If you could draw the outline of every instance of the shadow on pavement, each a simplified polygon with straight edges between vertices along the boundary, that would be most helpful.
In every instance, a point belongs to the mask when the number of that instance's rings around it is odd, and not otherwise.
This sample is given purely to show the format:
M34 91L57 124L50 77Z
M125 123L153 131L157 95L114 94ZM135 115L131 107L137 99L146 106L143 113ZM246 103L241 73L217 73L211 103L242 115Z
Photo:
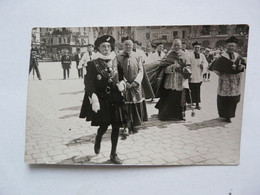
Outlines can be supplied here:
M70 107L61 109L59 110L61 111L72 110L70 111L80 110L81 108L81 106L72 106L74 107Z
M83 144L92 143L96 142L95 141L96 134L90 134L92 135L88 135L77 138L72 140L68 143L64 145L71 146L75 146ZM105 141L110 141L111 131L111 129L108 129L106 133L104 134L102 138L102 142Z
M149 120L145 122L141 125L137 127L135 127L139 130L145 129L149 129L149 127L166 128L169 126L166 126L174 123L175 124L182 124L186 121L176 120L162 121L158 119L158 116L159 115L155 114L151 116L151 118L147 119Z
M82 93L84 93L84 90L81 91L73 92L60 93L59 95L76 95Z
M79 117L79 113L75 113L77 114L73 114L65 115L61 117L58 118L60 119L65 119L75 117Z
M74 156L70 158L63 160L57 163L58 164L97 164L92 162L91 163L91 159L97 155L86 155L88 156L84 156L80 157Z
M184 126L185 126L190 130L198 130L203 128L216 127L223 127L227 124L230 124L226 122L225 121L218 118L215 119L212 119L203 121L201 122L189 124L184 124Z

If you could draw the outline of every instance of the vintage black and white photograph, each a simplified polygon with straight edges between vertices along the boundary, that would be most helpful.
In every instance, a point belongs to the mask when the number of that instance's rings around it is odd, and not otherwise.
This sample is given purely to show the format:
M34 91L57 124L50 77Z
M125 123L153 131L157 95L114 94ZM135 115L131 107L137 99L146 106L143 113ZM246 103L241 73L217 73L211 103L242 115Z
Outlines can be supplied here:
M26 117L26 129L25 162L29 164L103 165L238 165L240 161L240 147L245 79L247 64L249 25L243 24L207 25L165 26L65 27L36 27L32 29L30 57L28 61L28 93Z

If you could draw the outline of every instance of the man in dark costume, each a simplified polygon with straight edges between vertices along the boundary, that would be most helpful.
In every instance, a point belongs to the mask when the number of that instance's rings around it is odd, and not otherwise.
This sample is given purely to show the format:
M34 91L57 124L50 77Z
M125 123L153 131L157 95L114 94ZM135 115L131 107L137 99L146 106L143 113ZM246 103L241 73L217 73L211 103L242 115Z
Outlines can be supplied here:
M63 55L61 59L61 63L63 70L63 77L65 81L66 77L66 71L67 73L67 78L69 78L69 76L70 70L69 70L71 67L71 58L68 53L69 53L68 50L65 50L65 54Z
M236 46L239 40L233 36L226 40L227 45L226 47L226 51L222 53L220 57L215 60L210 67L210 70L214 71L219 77L218 88L217 105L218 109L219 117L225 118L226 122L231 122L231 118L235 117L235 115L237 104L240 100L241 93L242 77L242 73L245 69L246 63L242 56L235 52Z
M110 157L111 162L117 164L121 164L122 162L117 155L116 150L118 141L119 133L119 127L123 125L125 121L123 107L124 103L122 93L126 89L126 85L123 79L123 73L121 68L117 65L115 55L110 51L114 50L115 39L111 36L105 35L98 38L95 42L95 47L98 51L97 58L87 63L87 73L84 80L85 88L85 94L82 107L81 109L80 118L86 118L87 121L91 121L91 126L99 126L96 137L95 141L94 150L96 154L100 154L101 141L103 136L107 130L109 125L112 125L112 129L111 140L112 145Z

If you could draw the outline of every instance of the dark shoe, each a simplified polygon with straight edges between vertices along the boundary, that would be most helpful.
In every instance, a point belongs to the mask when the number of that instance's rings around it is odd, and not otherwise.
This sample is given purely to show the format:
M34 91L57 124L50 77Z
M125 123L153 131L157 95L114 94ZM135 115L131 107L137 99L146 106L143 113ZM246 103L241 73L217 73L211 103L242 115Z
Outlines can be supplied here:
M231 123L231 119L230 118L226 118L226 120L225 121L229 123Z
M98 154L100 153L100 145L101 145L100 141L99 140L98 142L96 137L94 148L95 153Z
M110 157L110 161L115 164L122 164L122 160L117 156L117 154L112 155L111 153Z
M196 107L197 110L201 110L201 108L198 104Z

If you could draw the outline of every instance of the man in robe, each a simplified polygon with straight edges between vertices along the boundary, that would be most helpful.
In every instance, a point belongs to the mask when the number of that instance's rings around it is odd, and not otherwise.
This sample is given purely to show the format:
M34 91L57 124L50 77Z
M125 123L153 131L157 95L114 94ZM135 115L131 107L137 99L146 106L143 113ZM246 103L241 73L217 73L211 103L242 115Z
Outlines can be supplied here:
M240 100L241 92L242 78L246 63L242 56L235 52L238 43L238 39L233 36L226 40L227 45L225 50L221 55L221 56L214 61L211 66L210 69L214 71L219 77L217 96L217 103L218 113L220 118L224 118L227 122L231 122L231 118L235 117L236 107Z
M191 78L189 82L189 87L191 91L192 101L192 102L196 104L196 109L200 110L201 108L199 104L201 102L200 91L201 86L203 78L203 74L206 72L208 65L208 63L204 55L205 54L200 53L200 47L201 45L197 41L192 44L194 51L194 52L190 54L191 67L191 71L192 73Z
M128 123L127 125L130 133L137 133L136 125L137 126L141 125L143 121L147 121L148 119L144 90L142 84L144 76L144 70L142 61L142 57L137 53L133 51L133 41L126 37L122 39L123 47L123 52L117 55L118 66L122 68L124 77L126 84L126 90L124 95L125 99L126 108Z

